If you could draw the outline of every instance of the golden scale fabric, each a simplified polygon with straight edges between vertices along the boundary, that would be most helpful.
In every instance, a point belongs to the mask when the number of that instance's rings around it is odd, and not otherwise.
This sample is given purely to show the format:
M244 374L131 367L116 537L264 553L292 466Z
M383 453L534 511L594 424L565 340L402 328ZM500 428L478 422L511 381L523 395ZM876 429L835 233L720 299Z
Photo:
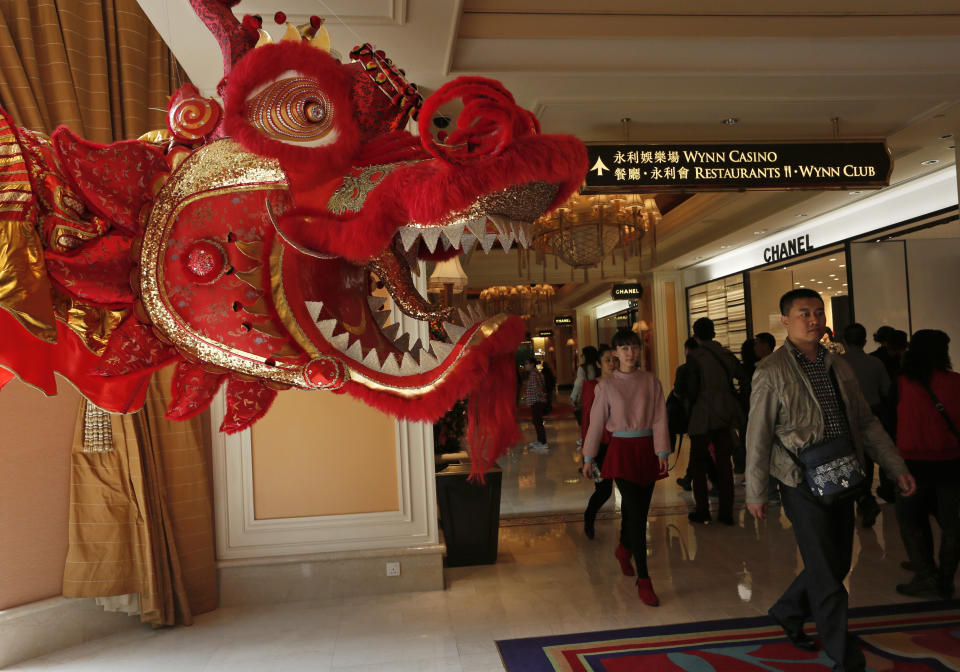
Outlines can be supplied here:
M140 593L141 620L158 626L192 622L192 615L217 608L217 594L212 509L206 414L184 423L171 423L163 419L170 372L155 375L145 409L133 415L112 415L108 421L113 445L87 452L84 448L85 402L80 409L72 455L69 547L62 593L68 597L99 597ZM147 131L164 127L168 99L186 77L135 0L0 0L0 103L20 125L46 134L62 123L79 135L101 144L137 137ZM0 222L8 237L24 230L20 221ZM50 325L30 325L41 331Z

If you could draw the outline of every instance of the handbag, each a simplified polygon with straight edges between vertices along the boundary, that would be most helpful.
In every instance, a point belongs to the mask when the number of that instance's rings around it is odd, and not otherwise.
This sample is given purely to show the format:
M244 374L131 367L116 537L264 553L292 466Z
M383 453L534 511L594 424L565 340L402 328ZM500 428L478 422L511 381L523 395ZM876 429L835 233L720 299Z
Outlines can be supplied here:
M850 438L845 436L829 439L804 449L799 456L784 448L787 453L803 472L806 484L813 495L822 503L828 506L836 502L859 497L866 491L868 482L865 471L853 448Z
M949 429L960 442L960 434L947 413L944 406L937 396L936 396L928 382L921 382L921 384L930 396L937 410L945 421Z

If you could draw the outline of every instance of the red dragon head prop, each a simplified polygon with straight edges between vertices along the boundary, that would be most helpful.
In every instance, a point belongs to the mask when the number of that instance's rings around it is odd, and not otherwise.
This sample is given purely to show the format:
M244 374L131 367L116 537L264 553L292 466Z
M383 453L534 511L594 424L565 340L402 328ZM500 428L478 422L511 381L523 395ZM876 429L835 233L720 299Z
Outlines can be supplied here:
M461 314L460 324L417 292L412 275L421 260L442 260L479 246L528 244L530 222L562 202L580 185L586 170L585 148L573 137L540 135L537 121L498 82L476 77L457 78L424 101L390 60L367 44L353 49L349 65L332 57L320 20L288 30L283 42L271 43L254 17L234 18L230 1L190 0L220 43L224 55L223 108L187 84L170 100L169 133L103 146L80 140L61 127L50 138L14 127L4 115L0 146L4 159L0 208L7 217L0 238L0 329L4 329L0 365L51 394L54 370L66 376L94 403L111 411L129 411L143 404L146 380L155 368L177 362L168 417L187 418L203 410L225 381L228 410L221 430L232 432L247 427L265 413L278 390L292 387L346 392L401 418L433 421L461 397L471 397L471 440L476 467L486 467L515 437L513 377L514 353L525 328L517 317ZM433 135L431 125L441 105L458 98L463 108L449 130ZM420 138L402 130L419 110ZM440 339L429 324L444 325Z

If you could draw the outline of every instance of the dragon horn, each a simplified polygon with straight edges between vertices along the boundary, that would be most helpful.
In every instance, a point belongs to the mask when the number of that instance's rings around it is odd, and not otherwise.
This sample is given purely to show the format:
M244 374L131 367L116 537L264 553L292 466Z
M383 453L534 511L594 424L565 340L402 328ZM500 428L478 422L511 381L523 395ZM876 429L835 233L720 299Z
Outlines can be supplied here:
M245 54L252 49L259 39L258 26L254 26L255 20L239 22L230 8L240 0L189 0L191 7L217 40L223 54L224 68L224 77L228 74L236 62Z

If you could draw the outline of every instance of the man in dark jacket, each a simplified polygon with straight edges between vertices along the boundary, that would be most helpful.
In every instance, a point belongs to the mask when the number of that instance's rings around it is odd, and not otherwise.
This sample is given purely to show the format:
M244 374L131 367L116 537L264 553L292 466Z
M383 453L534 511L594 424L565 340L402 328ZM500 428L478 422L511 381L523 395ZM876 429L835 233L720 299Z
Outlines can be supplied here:
M714 324L709 318L699 318L692 327L699 347L691 351L687 358L686 389L691 405L688 432L691 438L691 459L694 463L694 495L696 507L687 517L693 522L707 523L711 520L706 479L708 464L710 457L709 446L713 444L718 480L719 500L718 521L733 526L733 474L731 460L733 429L743 424L743 412L734 392L733 379L742 380L744 375L740 364L734 356L713 339L715 335Z

